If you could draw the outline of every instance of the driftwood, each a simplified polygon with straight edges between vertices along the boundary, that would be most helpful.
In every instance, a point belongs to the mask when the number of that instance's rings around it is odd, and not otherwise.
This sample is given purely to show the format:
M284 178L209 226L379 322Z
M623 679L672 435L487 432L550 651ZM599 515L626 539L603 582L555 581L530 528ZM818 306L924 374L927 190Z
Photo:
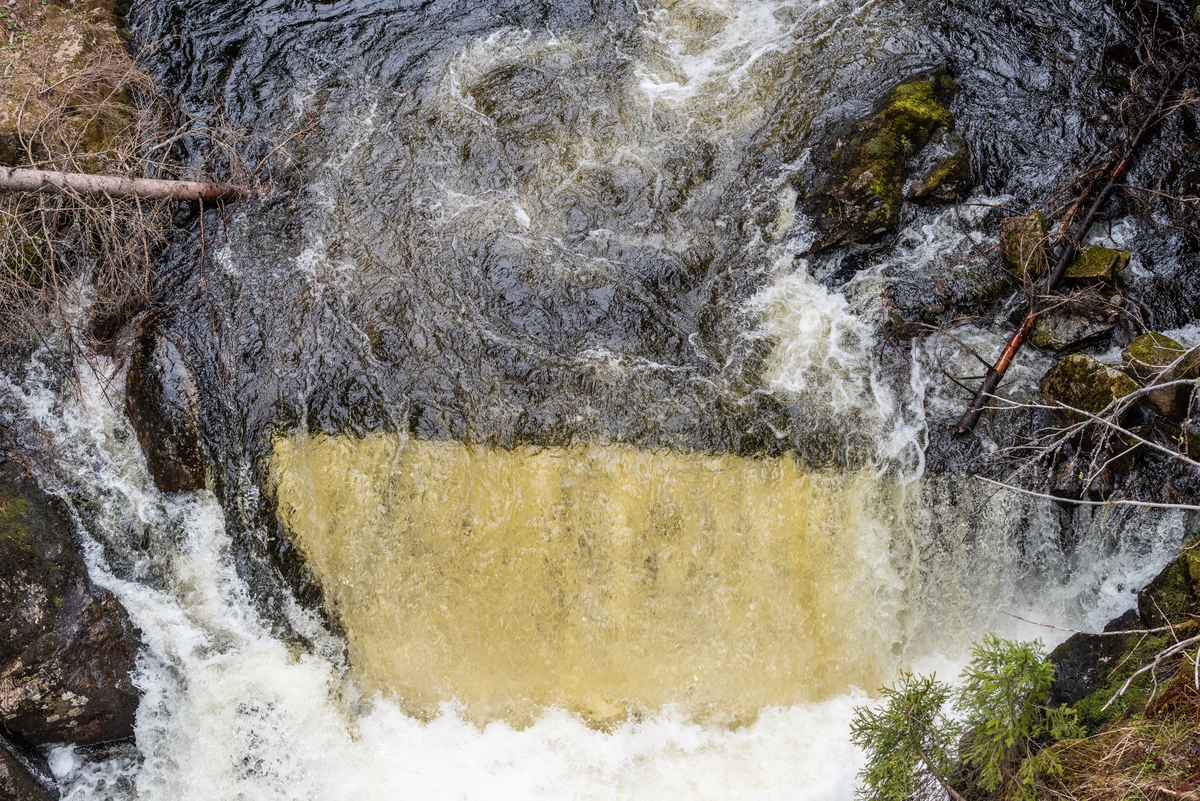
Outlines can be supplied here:
M73 192L83 195L169 200L217 202L241 199L250 194L247 190L233 185L203 182L137 178L0 167L0 191L55 193Z
M1037 297L1031 299L1030 309L993 367L989 368L982 384L971 404L958 423L955 433L960 436L971 432L1022 344L1032 329L1040 311ZM1148 131L1159 120L1168 96L1185 71L1181 68L1168 83L1155 108L1144 120L1142 126L1126 148L1121 160L1112 170L1108 181L1096 197L1083 222L1076 230L1079 237L1086 235L1128 164L1130 159ZM1063 277L1077 250L1074 240L1071 236L1063 236L1061 253L1055 267L1047 277L1043 287L1042 295L1049 295Z

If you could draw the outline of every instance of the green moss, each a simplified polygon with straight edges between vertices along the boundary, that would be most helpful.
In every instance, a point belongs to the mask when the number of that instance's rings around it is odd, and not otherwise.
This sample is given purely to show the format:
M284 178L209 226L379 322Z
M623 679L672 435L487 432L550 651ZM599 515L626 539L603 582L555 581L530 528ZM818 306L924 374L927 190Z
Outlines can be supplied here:
M1048 233L1045 221L1040 211L1035 210L1028 215L1003 219L1000 224L1000 242L1002 261L1007 269L1023 279L1038 278L1046 273L1048 262Z
M1157 372L1183 358L1175 372L1175 377L1180 379L1197 377L1197 366L1185 347L1174 340L1160 333L1151 331L1138 337L1126 348L1122 351L1122 359L1136 375L1145 376Z
M1094 731L1103 725L1111 722L1126 714L1143 708L1154 681L1149 671L1138 677L1123 694L1113 700L1126 681L1147 662L1152 660L1157 653L1168 644L1168 636L1149 636L1133 640L1134 644L1118 661L1105 686L1099 690L1073 705L1081 724Z
M1101 363L1093 357L1082 354L1074 354L1055 364L1043 379L1041 387L1043 400L1050 405L1060 404L1094 414L1100 412L1115 400L1138 389L1139 385L1128 376ZM1072 423L1085 419L1082 415L1067 413L1067 417Z
M1132 254L1125 252L1120 252L1100 246L1092 246L1079 254L1066 271L1065 278L1077 281L1114 281L1116 277L1128 264Z
M870 116L843 127L832 138L837 144L829 150L829 177L808 205L810 214L817 217L817 227L827 232L816 249L842 244L870 241L894 226L901 204L901 188L907 159L927 144L934 130L951 124L951 115L943 100L954 88L948 76L926 73L904 82L890 92ZM838 201L836 216L830 209L830 199Z
M0 541L7 540L14 540L22 544L29 544L28 502L8 491L0 490Z

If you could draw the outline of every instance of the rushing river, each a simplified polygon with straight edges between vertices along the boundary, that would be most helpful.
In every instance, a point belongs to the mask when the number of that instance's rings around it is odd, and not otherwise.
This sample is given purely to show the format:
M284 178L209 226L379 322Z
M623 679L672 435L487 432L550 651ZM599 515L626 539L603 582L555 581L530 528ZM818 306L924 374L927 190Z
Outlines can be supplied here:
M883 269L924 266L994 242L997 209L1042 202L1112 134L1130 20L1098 2L1024 8L1020 3L763 0L532 3L521 0L154 1L134 6L137 36L160 43L153 64L190 113L222 112L268 191L263 200L204 214L204 240L166 253L158 328L178 342L197 378L216 491L164 496L155 490L119 402L124 367L96 356L69 393L54 341L33 357L25 384L6 389L61 450L97 580L118 594L143 632L137 743L92 751L56 749L51 762L68 799L697 798L850 799L861 757L848 743L851 710L902 669L954 671L982 632L1058 638L1001 613L1091 628L1126 608L1184 535L1182 515L1124 510L1094 515L992 491L964 477L967 460L997 445L941 445L936 467L925 462L964 400L939 369L972 370L963 353L924 341L902 346L881 339L879 285ZM873 253L796 260L812 238L795 205L815 142L832 122L862 113L897 80L937 65L956 74L955 126L971 144L979 183L972 205L907 211L898 243ZM1007 392L1029 399L1051 360L1029 351L1013 369ZM961 336L987 353L1000 341L982 325ZM1104 233L1122 245L1140 235L1132 221Z

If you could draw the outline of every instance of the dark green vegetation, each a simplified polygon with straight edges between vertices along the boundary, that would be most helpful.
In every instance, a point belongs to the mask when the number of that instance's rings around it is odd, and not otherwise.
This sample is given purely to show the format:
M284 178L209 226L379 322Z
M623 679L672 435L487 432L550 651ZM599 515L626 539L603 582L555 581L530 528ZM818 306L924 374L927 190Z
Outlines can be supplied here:
M868 763L858 777L864 782L859 796L874 801L904 801L908 799L937 797L952 784L967 798L1033 799L1040 774L1058 775L1062 769L1054 753L1041 748L1042 743L1082 735L1075 713L1063 706L1047 705L1054 667L1045 662L1040 643L1013 642L987 635L975 649L957 691L931 677L903 675L896 686L882 691L885 701L882 709L858 708L852 728L854 742L866 750ZM948 700L952 698L954 717L943 714Z
M1194 679L1200 646L1200 553L1193 545L1138 594L1138 613L1127 613L1111 623L1104 634L1076 634L1045 657L1036 644L1007 642L988 635L977 648L956 692L933 678L904 674L894 687L883 689L881 706L856 710L854 740L868 751L868 764L861 774L863 798L894 801L939 797L948 785L965 801L1009 801L1034 798L1097 799L1140 799L1180 796L1200 786L1200 690ZM950 701L957 716L944 714Z

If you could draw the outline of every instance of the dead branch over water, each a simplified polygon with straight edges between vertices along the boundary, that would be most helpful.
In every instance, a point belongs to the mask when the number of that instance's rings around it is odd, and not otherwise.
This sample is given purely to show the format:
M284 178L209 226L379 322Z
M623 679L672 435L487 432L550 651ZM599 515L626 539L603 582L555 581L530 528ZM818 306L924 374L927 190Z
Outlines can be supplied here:
M0 167L0 191L60 194L66 192L74 192L85 196L153 199L157 200L222 202L244 198L249 194L247 190L230 184L190 181L126 177L117 175L99 175L41 170Z

